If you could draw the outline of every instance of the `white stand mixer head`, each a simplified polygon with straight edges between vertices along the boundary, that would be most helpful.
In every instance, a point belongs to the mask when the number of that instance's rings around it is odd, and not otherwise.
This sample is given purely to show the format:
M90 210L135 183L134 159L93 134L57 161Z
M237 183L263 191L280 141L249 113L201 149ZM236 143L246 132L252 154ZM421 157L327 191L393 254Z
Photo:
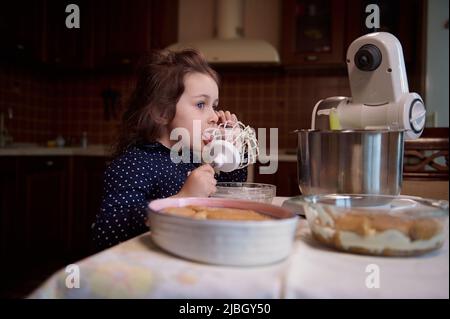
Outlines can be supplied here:
M406 139L414 139L419 137L424 129L426 112L424 104L419 94L409 92L407 77L402 48L398 39L390 33L382 32L378 32L365 35L353 41L348 49L346 58L352 98L340 97L324 99L328 102L334 98L336 111L342 129L404 129ZM320 102L314 107L312 124L314 125L317 110L321 110Z

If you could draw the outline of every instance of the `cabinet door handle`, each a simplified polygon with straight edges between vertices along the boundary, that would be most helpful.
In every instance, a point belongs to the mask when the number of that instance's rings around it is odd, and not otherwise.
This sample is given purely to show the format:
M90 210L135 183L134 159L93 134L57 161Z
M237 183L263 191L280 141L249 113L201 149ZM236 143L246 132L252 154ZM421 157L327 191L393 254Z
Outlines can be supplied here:
M314 55L308 55L305 57L305 61L316 61L318 60L318 56Z
M49 167L53 166L54 164L55 163L51 160L47 160L49 161L46 161L46 166Z

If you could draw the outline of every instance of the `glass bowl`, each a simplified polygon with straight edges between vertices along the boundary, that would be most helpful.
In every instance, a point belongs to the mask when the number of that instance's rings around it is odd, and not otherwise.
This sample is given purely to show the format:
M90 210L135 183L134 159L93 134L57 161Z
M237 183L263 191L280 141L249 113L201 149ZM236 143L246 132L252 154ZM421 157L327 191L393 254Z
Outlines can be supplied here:
M229 198L234 199L249 200L266 203L271 203L276 194L276 187L275 185L259 183L235 182L219 182L216 186L217 190L216 193L212 194L211 197L222 198Z
M320 242L328 246L344 251L361 254L391 256L410 256L423 254L440 248L445 242L448 232L448 218L449 210L447 201L407 196L371 195L343 194L330 194L326 195L312 195L303 197L304 209L313 237Z

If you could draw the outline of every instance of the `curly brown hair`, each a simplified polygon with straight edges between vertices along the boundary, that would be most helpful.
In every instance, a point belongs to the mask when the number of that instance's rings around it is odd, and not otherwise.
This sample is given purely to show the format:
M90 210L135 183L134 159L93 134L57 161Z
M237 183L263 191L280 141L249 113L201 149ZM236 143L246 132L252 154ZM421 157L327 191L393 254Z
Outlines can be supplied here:
M138 77L135 88L130 98L125 111L122 116L120 132L114 148L114 156L118 156L132 146L143 143L154 142L161 134L165 125L169 124L175 116L177 103L184 91L184 79L187 74L192 73L202 73L211 76L219 86L219 76L208 64L205 58L199 51L192 49L187 49L177 52L167 50L154 52L149 63L143 64L138 73Z

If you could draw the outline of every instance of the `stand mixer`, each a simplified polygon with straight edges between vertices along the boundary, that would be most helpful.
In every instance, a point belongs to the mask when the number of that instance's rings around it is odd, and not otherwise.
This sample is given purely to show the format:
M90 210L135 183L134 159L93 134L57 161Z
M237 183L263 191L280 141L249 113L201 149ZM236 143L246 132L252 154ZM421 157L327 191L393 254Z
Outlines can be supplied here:
M358 194L398 196L401 190L402 180L404 139L418 139L424 130L426 110L420 95L409 91L402 48L398 39L390 33L378 32L362 36L352 42L347 51L346 60L352 97L335 96L321 100L313 107L311 129L298 130L297 169L299 188L302 196L294 197L284 202L283 206L296 210L301 214L304 195L330 194Z
M390 129L405 130L405 139L415 139L420 137L425 125L426 108L419 94L409 92L408 83L402 48L400 42L394 35L384 32L377 32L364 35L352 42L347 51L346 59L352 97L331 97L319 101L313 109L311 127L313 129L327 129L327 127L318 127L316 122L320 122L316 118L321 115L330 115L330 129Z

